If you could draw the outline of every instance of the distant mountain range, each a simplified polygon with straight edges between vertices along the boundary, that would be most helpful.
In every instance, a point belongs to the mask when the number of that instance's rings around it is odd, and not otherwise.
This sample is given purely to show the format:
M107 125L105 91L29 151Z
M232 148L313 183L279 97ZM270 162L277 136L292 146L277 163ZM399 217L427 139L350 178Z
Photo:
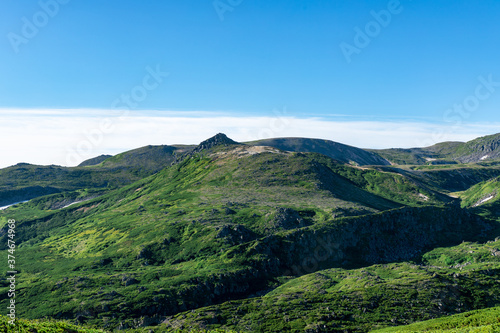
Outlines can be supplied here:
M491 135L479 138L464 143L460 142L447 142L439 143L429 147L424 148L402 149L395 149L373 150L379 155L390 161L393 164L442 164L465 163L477 163L477 162L497 160L500 158L500 134Z
M239 143L220 133L196 145L148 146L113 156L99 156L72 168L21 164L0 170L0 206L26 201L0 211L0 249L8 250L8 219L16 219L16 255L23 259L17 263L17 316L28 319L51 318L98 326L105 330L147 329L156 332L189 331L193 329L231 329L238 332L363 332L500 305L500 168L498 134L462 143L442 143L427 148L366 150L326 140L302 138L281 138ZM0 306L7 307L9 280L0 276Z
M244 143L250 145L268 146L292 152L313 152L323 154L340 162L362 166L367 165L409 165L474 163L486 161L500 160L500 133L471 140L467 142L447 142L439 143L429 147L404 149L398 148L376 150L372 149L362 149L328 140L304 138L273 138ZM124 164L130 163L135 165L134 159L145 158L146 161L161 161L163 157L167 164L171 159L172 153L180 148L180 153L196 148L190 144L185 146L150 146L141 148L118 155L117 159L122 155L125 159ZM102 156L83 162L80 166L96 165L112 157L107 155Z
M173 146L161 145L159 146L148 146L125 152L115 156L103 155L84 161L77 167L39 166L23 163L0 170L0 206L34 198L41 195L76 189L85 186L95 188L112 187L129 183L153 174L178 161L185 155L199 148L194 145L181 145ZM360 166L375 166L448 165L469 163L489 164L500 160L500 134L495 134L464 143L456 142L446 142L423 148L370 150L358 148L327 140L303 138L284 138L266 139L242 144L254 146L267 146L291 152L308 152L322 154L342 163ZM474 181L486 180L473 174Z

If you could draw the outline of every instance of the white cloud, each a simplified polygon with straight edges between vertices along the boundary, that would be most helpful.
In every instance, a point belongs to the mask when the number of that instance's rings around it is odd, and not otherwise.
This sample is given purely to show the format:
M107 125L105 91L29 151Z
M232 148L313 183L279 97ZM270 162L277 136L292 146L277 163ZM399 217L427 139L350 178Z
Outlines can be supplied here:
M113 154L147 145L172 144L196 144L221 131L236 141L248 141L271 137L308 137L326 139L364 148L379 148L428 146L441 141L467 141L476 137L498 132L500 123L472 123L454 127L443 123L383 121L337 121L318 118L296 118L277 113L266 116L233 116L222 113L159 111L134 112L120 118L116 111L104 110L0 110L0 141L2 145L0 149L0 168L22 162L42 164L74 165L86 159L103 154Z

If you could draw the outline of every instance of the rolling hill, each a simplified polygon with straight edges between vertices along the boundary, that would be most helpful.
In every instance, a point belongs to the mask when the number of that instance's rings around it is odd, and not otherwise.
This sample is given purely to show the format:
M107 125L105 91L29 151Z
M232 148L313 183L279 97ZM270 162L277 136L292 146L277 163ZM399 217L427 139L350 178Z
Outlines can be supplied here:
M49 193L39 193L36 198L0 211L0 249L7 250L7 219L16 219L16 254L19 258L18 292L19 316L28 319L48 318L65 319L106 329L172 331L179 329L226 329L241 332L264 332L300 331L323 332L341 331L364 332L372 329L405 324L499 305L500 241L499 215L488 205L497 202L492 199L473 206L496 191L499 173L498 166L478 163L428 166L388 165L371 153L363 154L356 148L310 139L279 139L241 144L221 133L195 146L149 146L74 168L22 165L0 170L0 185L17 190L32 186L55 189ZM0 306L6 305L8 282L4 276L0 280Z
M472 140L468 142L447 142L439 143L429 147L422 148L400 149L395 148L393 149L369 150L370 152L375 153L394 164L404 165L405 164L413 164L417 165L428 164L444 164L467 163L475 163L485 161L496 161L500 159L500 134L495 134Z
M22 163L0 170L0 206L28 200L50 194L86 189L112 189L128 184L153 174L172 164L182 155L190 151L193 147L187 146L148 146L129 151L110 157L105 155L82 162L78 167L41 166Z
M266 139L248 143L252 145L269 146L288 151L297 152L313 152L322 154L343 163L359 165L386 165L390 164L387 160L374 153L358 148L331 141L327 140L303 138L277 138L275 139Z

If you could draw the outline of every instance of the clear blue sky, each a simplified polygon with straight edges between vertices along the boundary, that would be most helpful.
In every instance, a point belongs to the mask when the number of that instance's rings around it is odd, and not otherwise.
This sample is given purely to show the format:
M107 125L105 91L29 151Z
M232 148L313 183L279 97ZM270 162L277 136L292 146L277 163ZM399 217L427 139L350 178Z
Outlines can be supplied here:
M215 111L234 116L269 115L273 109L286 107L290 116L302 118L315 117L332 120L403 121L442 123L447 109L475 94L479 76L500 82L500 1L418 1L402 0L387 24L376 23L371 11L379 13L398 1L298 0L220 0L217 4L231 9L219 14L212 0L119 0L61 0L53 17L45 13L42 4L53 4L55 0L27 1L3 0L0 4L0 109L110 109L115 100L143 82L148 67L170 73L159 86L147 91L147 98L135 104L133 110ZM467 116L448 112L448 120L459 118L469 124L491 123L499 120L500 86L496 86ZM356 28L364 29L372 27L370 43L351 55L349 63L341 49L342 42L356 47ZM26 22L39 26L36 34L26 28ZM483 98L487 91L484 86L481 91Z

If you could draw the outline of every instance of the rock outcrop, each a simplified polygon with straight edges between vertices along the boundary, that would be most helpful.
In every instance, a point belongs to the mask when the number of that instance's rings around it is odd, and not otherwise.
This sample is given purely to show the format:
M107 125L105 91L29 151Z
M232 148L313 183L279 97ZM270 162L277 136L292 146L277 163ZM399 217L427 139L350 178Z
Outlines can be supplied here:
M202 151L210 149L217 146L224 146L239 145L239 143L229 138L224 134L223 133L219 133L214 136L200 143L192 152L193 153L198 153Z

